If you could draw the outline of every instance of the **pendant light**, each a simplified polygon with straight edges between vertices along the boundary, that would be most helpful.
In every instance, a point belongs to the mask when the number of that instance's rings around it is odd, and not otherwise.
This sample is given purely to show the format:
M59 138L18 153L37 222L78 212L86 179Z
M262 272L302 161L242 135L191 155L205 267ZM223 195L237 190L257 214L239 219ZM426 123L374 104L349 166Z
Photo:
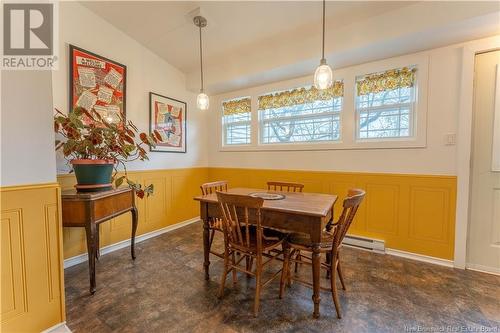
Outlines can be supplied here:
M204 91L203 68L203 63L202 40L202 28L207 26L207 20L202 16L196 16L193 20L194 24L199 28L199 35L200 57L200 69L201 87L200 92L197 97L197 105L200 110L207 110L209 107L209 98L207 94L206 95Z
M324 53L325 45L325 10L326 12L325 5L326 1L323 0L322 37L322 57L320 61L320 65L317 68L314 75L314 85L317 89L321 90L330 88L333 83L333 75L331 67L327 64Z

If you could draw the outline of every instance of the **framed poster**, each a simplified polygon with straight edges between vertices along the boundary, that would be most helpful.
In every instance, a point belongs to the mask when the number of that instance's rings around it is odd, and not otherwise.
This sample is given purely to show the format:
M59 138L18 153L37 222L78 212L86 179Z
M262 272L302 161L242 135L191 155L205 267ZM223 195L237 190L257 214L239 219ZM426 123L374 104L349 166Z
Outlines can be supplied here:
M184 102L154 93L150 91L150 134L155 130L159 132L162 137L163 141L150 150L152 151L159 152L186 152L186 122L187 104Z
M89 111L93 109L109 122L119 124L126 119L126 66L106 58L72 45L70 45L70 90L70 103L69 108L70 112L77 106L82 107ZM88 123L90 119L83 119L83 121Z

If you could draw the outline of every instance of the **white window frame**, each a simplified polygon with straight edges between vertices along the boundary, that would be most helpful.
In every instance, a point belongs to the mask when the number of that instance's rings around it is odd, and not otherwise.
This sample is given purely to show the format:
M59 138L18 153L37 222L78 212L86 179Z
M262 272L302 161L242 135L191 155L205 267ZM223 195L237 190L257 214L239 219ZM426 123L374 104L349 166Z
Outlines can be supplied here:
M418 80L419 70L417 66L411 65L406 66L407 67L412 68L416 68L415 79L414 85L411 91L412 98L412 102L408 103L400 103L381 106L375 107L371 107L370 110L383 110L395 108L398 108L402 106L409 105L410 112L409 113L409 119L410 123L409 132L409 136L401 137L360 138L360 131L359 122L361 113L357 106L357 85L355 85L355 99L354 103L356 119L355 136L356 142L375 142L380 141L384 142L396 140L397 141L405 140L410 140L414 139L417 131L416 120L416 106L418 94ZM369 75L372 73L367 73L361 76ZM400 68L393 68L388 70L397 69L402 69Z
M245 121L230 122L231 125L250 125L250 142L243 144L226 144L227 129L228 125L225 121L224 117L224 109L222 103L227 101L241 99L246 98L250 98L252 104L252 98L248 96L243 97L239 97L228 99L221 101L220 106L221 110L220 122L222 127L221 128L222 133L221 138L222 139L221 143L223 147L246 147L252 144L252 134L254 130L252 124L252 117L253 119L252 111L250 114L250 119Z
M280 120L307 119L319 118L329 116L338 116L339 120L339 139L335 140L310 141L306 141L274 143L267 143L263 142L263 127L264 123L274 122L277 119L263 119L262 114L262 110L257 110L259 120L258 125L258 138L259 146L277 146L298 145L321 144L329 144L339 142L342 138L342 125L341 120L343 109L343 95L342 97L342 106L339 112L334 112L334 111L303 115L299 116L291 116L280 118ZM290 90L300 88L304 88L304 86L295 87L293 88L287 90ZM310 88L309 86L305 86L306 89Z
M427 51L411 55L398 57L334 70L334 80L341 80L344 84L344 92L342 110L340 114L340 141L281 143L271 144L259 142L260 135L260 122L258 112L258 96L264 95L271 92L287 90L312 84L312 75L290 80L273 83L220 95L216 97L220 106L223 101L232 99L242 96L251 96L251 143L247 145L223 145L223 131L221 118L222 114L222 106L217 122L217 132L219 136L219 151L223 152L246 151L299 151L332 150L379 149L425 148L427 139L427 100L429 55ZM357 117L356 106L356 92L355 79L360 76L408 66L413 66L417 67L416 94L414 105L414 137L358 140L356 136Z

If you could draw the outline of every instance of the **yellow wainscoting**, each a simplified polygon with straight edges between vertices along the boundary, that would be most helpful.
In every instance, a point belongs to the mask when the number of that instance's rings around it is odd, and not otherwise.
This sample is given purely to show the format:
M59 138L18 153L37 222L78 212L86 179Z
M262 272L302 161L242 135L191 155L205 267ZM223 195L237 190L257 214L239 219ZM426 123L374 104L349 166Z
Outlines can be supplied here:
M199 186L208 180L208 168L202 167L198 168L172 169L133 171L128 172L130 179L142 184L154 184L154 194L147 198L142 199L137 198L136 203L139 214L138 235L153 231L199 216L199 205L192 198L200 193ZM100 246L106 246L130 238L131 234L131 219L130 214L125 214L100 225ZM64 257L68 258L87 252L84 228L64 228L63 235ZM73 174L58 175L58 180L63 190L72 189L76 181Z
M58 183L4 187L0 188L1 214L1 299L0 322L1 332L39 332L55 325L65 320L63 274L62 261L62 229L60 215L60 189Z
M367 195L350 230L350 234L374 238L384 240L387 248L395 249L449 260L453 259L455 223L456 187L456 176L448 176L392 174L303 171L281 170L224 168L209 168L209 181L228 180L231 187L245 187L264 188L268 180L294 181L305 184L304 191L336 194L340 196L335 208L335 216L339 216L342 207L341 202L349 188L358 187L366 190Z

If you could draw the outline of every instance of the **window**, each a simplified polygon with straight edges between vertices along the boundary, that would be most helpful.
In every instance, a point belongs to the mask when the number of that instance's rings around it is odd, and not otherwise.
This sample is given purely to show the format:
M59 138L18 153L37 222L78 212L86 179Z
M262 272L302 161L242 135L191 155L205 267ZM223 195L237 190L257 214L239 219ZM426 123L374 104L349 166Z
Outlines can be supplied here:
M224 138L224 145L243 145L250 144L251 140L251 99L248 97L236 99L223 102L223 115L222 119Z
M258 101L259 107L260 131L260 143L267 144L335 141L340 139L340 116L343 100L343 85L342 81L336 81L332 88L324 90L318 90L313 87L306 87L260 96Z
M225 95L215 103L222 103L224 111L219 113L220 133L217 133L220 151L311 151L334 150L423 148L427 146L427 115L429 54L424 52L418 54L336 69L334 77L339 78L330 89L318 90L313 87L309 76L279 83L274 83L239 91L239 95Z
M405 67L401 68L363 76L356 79L357 94L356 99L357 123L357 139L363 139L398 138L406 138L414 136L414 128L415 80L416 68L409 68Z

